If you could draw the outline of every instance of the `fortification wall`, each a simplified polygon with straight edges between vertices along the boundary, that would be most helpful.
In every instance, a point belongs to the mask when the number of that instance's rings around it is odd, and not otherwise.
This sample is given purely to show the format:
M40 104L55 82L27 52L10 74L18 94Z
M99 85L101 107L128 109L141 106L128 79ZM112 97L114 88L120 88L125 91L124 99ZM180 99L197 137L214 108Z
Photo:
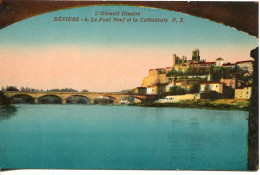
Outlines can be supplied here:
M156 75L150 75L150 76L143 78L142 87L145 87L154 85L158 83L158 76Z

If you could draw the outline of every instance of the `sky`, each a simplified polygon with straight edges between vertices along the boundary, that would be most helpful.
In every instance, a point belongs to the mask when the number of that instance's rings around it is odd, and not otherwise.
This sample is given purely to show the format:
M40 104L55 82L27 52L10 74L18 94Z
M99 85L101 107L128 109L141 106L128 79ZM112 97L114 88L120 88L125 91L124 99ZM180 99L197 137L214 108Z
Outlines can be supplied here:
M19 87L26 86L39 89L70 88L81 90L86 89L93 92L112 92L135 88L142 85L142 79L148 75L148 70L153 68L172 67L172 55L185 56L190 60L192 51L199 48L201 59L214 62L216 58L220 57L224 58L225 62L234 62L244 60L251 60L250 55L250 51L258 46L258 39L245 33L223 25L204 19L166 10L147 8L124 6L92 6L90 7L76 8L52 12L33 17L19 22L0 30L0 61L1 65L0 74L0 86L10 85ZM117 11L140 12L140 17L135 18L167 18L169 22L165 23L123 22L125 23L111 22L93 22L77 21L79 22L54 21L54 17L78 17L81 19L95 17L95 11L106 11L115 12ZM184 23L172 23L172 18L183 18Z

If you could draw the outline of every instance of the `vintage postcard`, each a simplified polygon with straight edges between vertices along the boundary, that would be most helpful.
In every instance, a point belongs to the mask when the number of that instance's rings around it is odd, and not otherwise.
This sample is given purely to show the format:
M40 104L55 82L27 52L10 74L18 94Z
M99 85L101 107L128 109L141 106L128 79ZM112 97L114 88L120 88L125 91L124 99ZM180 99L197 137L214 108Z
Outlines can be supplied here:
M203 2L187 1L110 1L0 0L0 154L0 171L15 169L76 169L99 170L212 170L253 171L258 170L258 52L258 2L220 1Z

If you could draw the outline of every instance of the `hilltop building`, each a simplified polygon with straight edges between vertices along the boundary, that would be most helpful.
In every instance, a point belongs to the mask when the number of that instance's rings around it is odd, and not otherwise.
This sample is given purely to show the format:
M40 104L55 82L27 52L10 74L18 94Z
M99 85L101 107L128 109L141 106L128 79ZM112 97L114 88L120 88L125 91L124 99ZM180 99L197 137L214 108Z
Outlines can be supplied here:
M224 63L224 59L222 58L217 58L216 61L216 66L217 66L221 67Z
M200 60L199 49L196 49L192 51L192 61L195 61L200 62Z
M242 61L236 62L236 65L241 69L249 72L250 74L253 73L253 65L254 61L252 60L248 60L246 61Z
M187 60L187 57L183 56L182 57L182 58L179 57L175 54L173 54L173 66L176 71L186 71L189 67L190 62L191 64L191 60Z
M214 66L216 66L216 62L200 62L196 63L191 63L190 66L192 68L208 68Z
M236 64L230 63L229 62L227 63L222 64L222 67L225 68L235 68L236 66Z
M167 82L166 71L167 73L166 69L162 68L157 68L159 69L150 69L149 71L149 75L143 79L142 86L143 87L151 86L155 85L159 83L165 83Z
M247 70L249 76L253 71L253 61L240 61L235 63L224 63L224 58L217 58L215 62L208 62L200 58L200 53L199 49L192 50L192 57L190 61L184 56L180 57L173 53L173 63L172 67L150 69L147 77L144 78L142 82L142 86L135 89L135 93L148 94L162 94L169 91L171 87L179 86L187 91L191 88L195 81L196 82L200 83L200 93L204 92L215 91L219 93L224 95L228 93L241 86L243 82L239 80L234 78L228 79L221 79L220 82L211 82L211 75L191 75L173 76L173 73L170 77L170 73L167 77L167 73L173 70L185 72L188 68L208 68L216 66L226 68L239 68L243 70Z

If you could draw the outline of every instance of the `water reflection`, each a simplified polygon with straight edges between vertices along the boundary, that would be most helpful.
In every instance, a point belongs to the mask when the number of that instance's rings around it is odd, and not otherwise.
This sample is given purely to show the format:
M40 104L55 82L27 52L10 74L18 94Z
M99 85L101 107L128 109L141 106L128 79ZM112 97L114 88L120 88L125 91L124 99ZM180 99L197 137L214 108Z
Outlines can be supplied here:
M15 116L15 115L17 111L17 107L16 107L12 105L0 105L0 121L7 119L9 119L14 116Z

